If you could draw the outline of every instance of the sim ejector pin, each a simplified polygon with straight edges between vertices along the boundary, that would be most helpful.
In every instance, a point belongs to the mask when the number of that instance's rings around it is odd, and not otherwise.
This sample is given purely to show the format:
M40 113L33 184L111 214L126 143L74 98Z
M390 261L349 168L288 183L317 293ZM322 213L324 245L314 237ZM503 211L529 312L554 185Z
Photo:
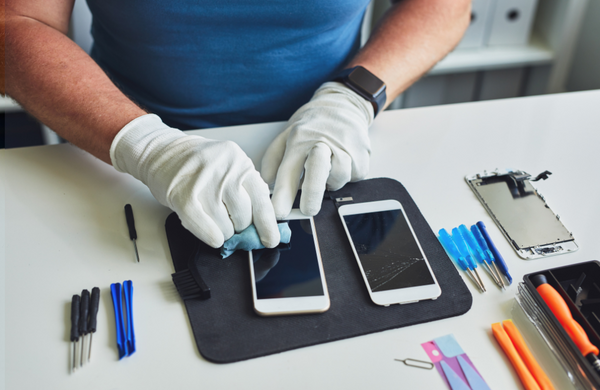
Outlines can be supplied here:
M404 359L398 359L396 358L393 360L402 362L407 366L424 369L430 370L434 368L434 364L430 362L410 358Z

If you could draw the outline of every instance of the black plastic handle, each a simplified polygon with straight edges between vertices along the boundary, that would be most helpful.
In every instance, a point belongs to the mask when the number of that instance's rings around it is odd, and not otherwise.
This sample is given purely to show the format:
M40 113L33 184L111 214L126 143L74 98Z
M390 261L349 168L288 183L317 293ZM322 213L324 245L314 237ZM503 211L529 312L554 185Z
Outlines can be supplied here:
M71 327L70 340L73 342L78 341L79 337L78 325L80 312L80 295L73 295L72 299L71 308Z
M100 289L97 287L93 287L91 295L91 299L89 311L89 318L88 331L93 333L96 331L97 321L97 316L99 305L100 293Z
M133 214L132 207L130 204L126 204L124 208L130 237L131 240L137 239L137 233L135 227L135 223Z
M79 335L86 335L88 332L88 315L90 299L90 294L88 290L84 289L81 294L80 316L79 319Z

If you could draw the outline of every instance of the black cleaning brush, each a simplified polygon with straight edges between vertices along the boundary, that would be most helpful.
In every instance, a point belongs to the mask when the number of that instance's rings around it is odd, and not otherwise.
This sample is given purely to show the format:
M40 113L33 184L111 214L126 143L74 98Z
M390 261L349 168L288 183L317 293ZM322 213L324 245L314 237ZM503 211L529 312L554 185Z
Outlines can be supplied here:
M201 276L197 264L198 257L200 248L197 248L194 255L188 260L188 268L172 274L172 279L180 295L183 300L194 299L199 299L204 300L211 297L210 289Z

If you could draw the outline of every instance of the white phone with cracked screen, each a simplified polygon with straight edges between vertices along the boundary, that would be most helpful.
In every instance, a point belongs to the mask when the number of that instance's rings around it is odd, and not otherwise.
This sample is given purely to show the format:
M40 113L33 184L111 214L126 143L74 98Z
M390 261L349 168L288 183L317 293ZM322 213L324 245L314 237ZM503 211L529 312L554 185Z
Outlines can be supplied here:
M338 209L339 214L370 296L375 304L384 306L417 302L423 300L435 299L442 294L434 274L402 206L400 202L393 200L377 201L342 205Z
M293 209L286 220L291 230L291 239L289 244L280 244L277 248L256 250L249 252L249 259L254 309L257 314L267 316L318 313L329 310L330 302L319 247L313 218L302 214L298 209Z

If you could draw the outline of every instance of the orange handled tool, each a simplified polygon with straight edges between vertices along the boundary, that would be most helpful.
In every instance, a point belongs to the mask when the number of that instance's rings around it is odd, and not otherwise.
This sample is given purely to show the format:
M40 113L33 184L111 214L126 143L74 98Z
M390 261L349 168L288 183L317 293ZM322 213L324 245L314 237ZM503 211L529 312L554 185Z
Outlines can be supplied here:
M492 328L493 334L512 364L526 390L542 390L523 361L514 346L509 337L500 323L493 323Z
M573 317L567 304L561 296L552 286L548 284L545 275L534 275L531 280L538 292L557 319L583 355L594 367L600 373L600 361L597 356L599 353L599 349L591 343L587 335L581 326Z
M511 320L504 320L502 323L504 329L508 335L518 353L534 378L542 390L555 390L551 382L547 376L531 353L518 329Z

